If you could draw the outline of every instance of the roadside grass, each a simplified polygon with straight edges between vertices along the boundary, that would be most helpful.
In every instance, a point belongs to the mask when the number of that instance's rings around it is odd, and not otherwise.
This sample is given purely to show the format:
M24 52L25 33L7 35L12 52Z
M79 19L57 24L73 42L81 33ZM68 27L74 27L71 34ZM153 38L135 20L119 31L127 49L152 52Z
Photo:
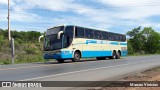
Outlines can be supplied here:
M35 55L30 54L26 55L18 55L15 61L16 64L24 63L28 63L39 62L45 62L45 61L42 56L43 55Z
M15 42L15 54L14 58L15 64L25 63L40 62L44 62L45 60L43 59L42 48L42 44L36 43L20 43L22 44ZM5 43L0 45L0 64L3 65L11 64L11 48L9 46L8 42Z
M27 63L40 62L45 62L45 61L41 55L18 55L17 57L16 55L14 59L15 63L16 64ZM3 65L11 64L11 57L10 59L0 60L0 64Z

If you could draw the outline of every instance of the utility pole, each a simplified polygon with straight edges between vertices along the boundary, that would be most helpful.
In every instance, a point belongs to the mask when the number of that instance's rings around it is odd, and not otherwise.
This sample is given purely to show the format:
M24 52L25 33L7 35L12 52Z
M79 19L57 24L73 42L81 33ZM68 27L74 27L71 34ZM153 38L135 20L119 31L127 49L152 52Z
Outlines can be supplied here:
M8 35L9 45L12 51L11 58L12 64L14 64L14 39L12 38L11 40L11 36L10 25L10 0L8 0Z
M10 25L10 0L8 0L8 36L9 42L11 45L11 38Z

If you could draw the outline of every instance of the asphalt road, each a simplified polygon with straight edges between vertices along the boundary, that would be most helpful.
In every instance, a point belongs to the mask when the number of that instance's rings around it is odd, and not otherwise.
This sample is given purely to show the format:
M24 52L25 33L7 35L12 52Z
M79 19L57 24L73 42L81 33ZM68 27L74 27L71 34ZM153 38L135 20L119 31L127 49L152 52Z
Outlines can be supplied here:
M9 65L0 65L0 81L12 81L16 80L21 81L84 81L109 80L117 80L129 74L133 74L137 72L142 71L146 69L151 68L158 66L160 66L160 55L154 55L150 56L138 56L122 57L121 59L109 60L82 60L81 62L77 62L73 63L69 61L66 61L66 63L60 64L56 62L38 63L27 64Z

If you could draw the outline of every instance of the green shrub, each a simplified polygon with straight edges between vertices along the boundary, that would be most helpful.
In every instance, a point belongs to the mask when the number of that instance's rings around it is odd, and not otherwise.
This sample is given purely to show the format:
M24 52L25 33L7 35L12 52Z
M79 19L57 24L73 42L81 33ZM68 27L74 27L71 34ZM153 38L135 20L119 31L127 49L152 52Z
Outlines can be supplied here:
M0 46L3 45L4 41L4 36L2 35L0 35Z
M30 55L32 54L28 55L24 54L21 54L17 55L15 62L18 63L25 63L38 62L44 62L44 60L41 54L35 55Z
M3 60L2 64L6 65L7 64L11 64L11 60L7 59L5 60Z

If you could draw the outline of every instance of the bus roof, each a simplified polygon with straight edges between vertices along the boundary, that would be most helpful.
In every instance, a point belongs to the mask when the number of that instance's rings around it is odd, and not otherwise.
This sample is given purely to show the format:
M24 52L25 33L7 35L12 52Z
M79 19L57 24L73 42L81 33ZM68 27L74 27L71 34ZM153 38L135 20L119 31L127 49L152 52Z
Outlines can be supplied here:
M58 25L48 29L51 29L55 27L66 26L72 26L84 28L96 30L100 31L104 31L117 34L121 34L122 33L117 33L109 31L109 30L98 28L91 27L87 27L75 25L65 24L61 24L63 25ZM123 34L121 35L126 35L124 34Z

